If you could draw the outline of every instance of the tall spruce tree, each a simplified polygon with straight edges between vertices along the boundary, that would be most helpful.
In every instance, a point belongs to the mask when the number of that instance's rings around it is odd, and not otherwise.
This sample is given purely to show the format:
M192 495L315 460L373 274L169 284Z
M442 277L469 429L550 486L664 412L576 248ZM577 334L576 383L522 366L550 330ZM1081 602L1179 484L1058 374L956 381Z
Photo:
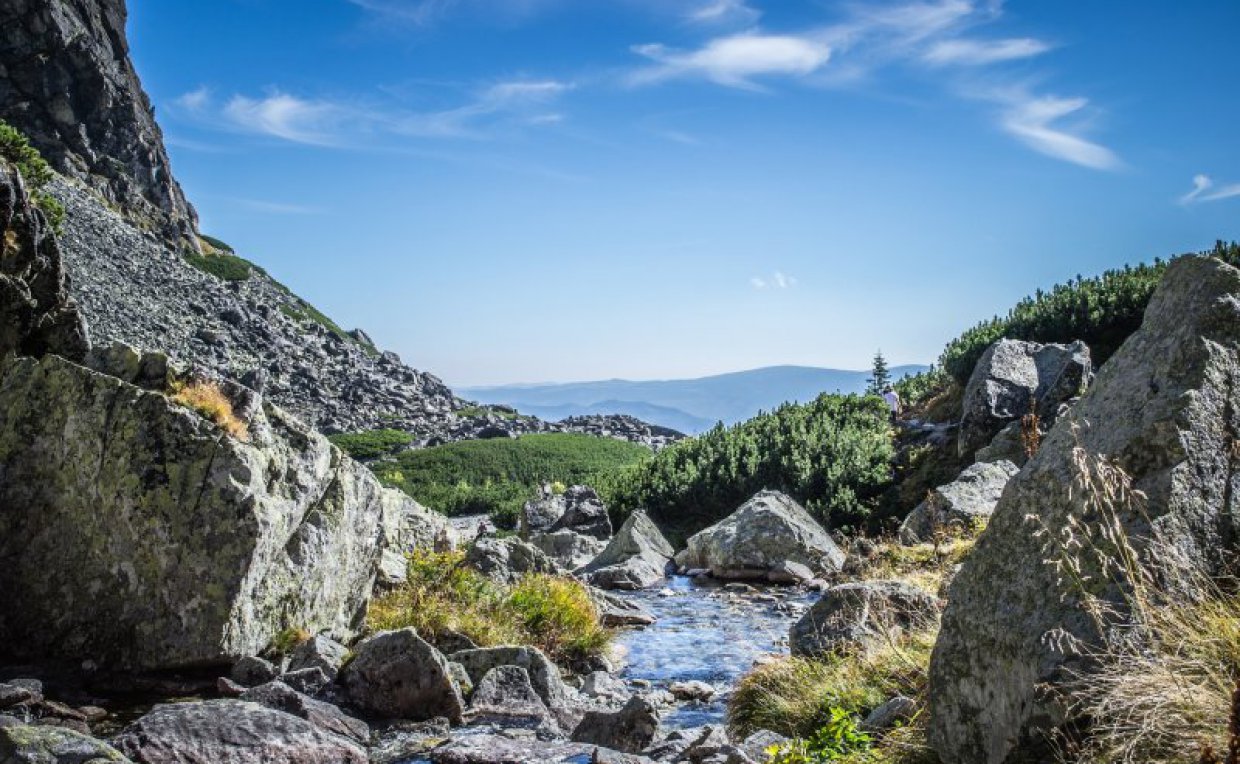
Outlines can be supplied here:
M873 361L871 375L867 380L867 384L866 393L870 395L880 395L892 384L891 376L885 359L880 349L875 355Z

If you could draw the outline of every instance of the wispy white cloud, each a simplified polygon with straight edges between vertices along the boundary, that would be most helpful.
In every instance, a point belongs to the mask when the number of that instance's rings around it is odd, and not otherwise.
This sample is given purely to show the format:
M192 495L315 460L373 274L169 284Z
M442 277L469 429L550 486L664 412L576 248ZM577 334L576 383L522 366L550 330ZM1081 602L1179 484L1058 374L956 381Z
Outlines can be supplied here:
M720 24L724 23L751 24L757 21L761 16L761 12L750 6L743 0L707 0L702 4L690 9L686 16L689 21L700 24Z
M1193 189L1179 199L1179 204L1186 205L1204 202L1217 201L1230 198L1240 197L1240 183L1232 183L1217 187L1214 182L1208 175L1199 174L1193 177Z
M1034 150L1049 156L1086 167L1102 170L1118 169L1123 164L1110 149L1084 138L1074 126L1063 124L1064 119L1080 112L1090 104L1086 98L1064 98L1053 96L1037 96L1017 95L1009 103L1001 119L1003 129Z
M797 279L780 271L776 271L770 277L760 276L755 276L750 279L750 284L753 288L758 290L775 289L789 289L797 285Z
M925 53L924 58L927 62L938 65L982 66L1004 62L1035 57L1050 50L1050 45L1042 41L1031 38L1012 38L1010 39L988 40L954 39L937 42Z
M563 115L548 108L564 93L571 89L571 84L554 80L513 80L490 85L476 92L465 105L436 111L411 111L397 106L338 99L306 98L279 91L260 97L234 95L220 105L204 90L193 91L175 100L174 105L188 117L208 126L272 137L299 144L329 147L357 145L360 138L372 138L365 145L375 148L373 138L488 138L504 126L547 126L563 121Z
M809 38L790 35L770 35L752 32L713 39L702 48L692 51L676 51L659 44L640 45L634 48L635 52L655 62L656 66L644 68L633 74L631 81L638 84L679 77L700 77L731 87L756 88L755 78L775 75L802 76L811 73L826 64L830 57L830 48L823 43Z

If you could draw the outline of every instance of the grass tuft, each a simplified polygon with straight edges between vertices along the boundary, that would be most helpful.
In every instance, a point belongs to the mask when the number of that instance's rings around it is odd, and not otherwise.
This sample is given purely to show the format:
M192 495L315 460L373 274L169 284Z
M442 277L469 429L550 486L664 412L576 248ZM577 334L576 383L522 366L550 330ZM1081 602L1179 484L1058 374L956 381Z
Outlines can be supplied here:
M248 425L235 414L232 404L217 383L211 381L197 382L176 381L170 388L170 397L174 402L192 409L224 430L233 437L243 441L248 440Z

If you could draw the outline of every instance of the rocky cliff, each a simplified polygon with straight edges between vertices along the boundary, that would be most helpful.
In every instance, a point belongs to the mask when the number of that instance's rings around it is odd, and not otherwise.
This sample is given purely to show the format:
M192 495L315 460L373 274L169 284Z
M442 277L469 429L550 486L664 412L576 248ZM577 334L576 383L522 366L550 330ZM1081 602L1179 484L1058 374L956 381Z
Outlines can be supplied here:
M150 230L166 241L196 249L196 215L174 178L153 111L129 57L125 31L127 13L124 0L3 0L0 4L0 118L21 130L59 172L86 184L143 229Z

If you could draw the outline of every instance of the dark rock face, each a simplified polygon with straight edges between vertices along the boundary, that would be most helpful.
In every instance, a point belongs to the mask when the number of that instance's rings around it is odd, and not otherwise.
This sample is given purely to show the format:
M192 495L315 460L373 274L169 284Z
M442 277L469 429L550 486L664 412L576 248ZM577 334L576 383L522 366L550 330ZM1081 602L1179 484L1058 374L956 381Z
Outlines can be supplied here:
M351 702L359 708L379 716L420 721L443 715L455 724L461 721L464 705L460 690L444 657L411 629L382 632L359 643L355 648L355 657L341 672L340 681L344 686Z
M273 681L246 691L240 696L240 700L259 704L306 720L323 731L351 739L363 745L369 742L370 732L368 726L363 722L347 715L334 705L313 699L280 681Z
M133 764L112 747L81 733L55 726L0 725L0 762L19 764Z
M496 724L507 727L554 728L555 724L550 711L532 685L529 673L522 667L505 665L495 667L487 672L474 690L470 707L470 718L472 724Z
M215 764L366 764L368 759L364 750L352 741L324 731L302 718L254 703L235 700L206 701L160 705L122 731L112 742L121 753L142 764L183 764L187 762L211 762Z
M1069 345L1049 344L1003 339L990 346L979 360L966 387L958 444L959 455L968 457L989 443L1008 423L1034 411L1046 424L1054 419L1061 404L1081 394L1090 381L1092 370L1089 348L1080 340Z
M82 181L120 208L140 227L154 232L163 240L195 248L196 215L173 177L153 110L129 58L125 30L127 13L124 0L8 0L0 5L0 118L20 129L59 172Z
M1089 390L1042 442L1040 450L1012 480L999 501L989 525L952 584L930 667L930 741L943 760L970 764L997 764L1070 718L1070 677L1088 675L1092 665L1087 656L1107 639L1084 604L1084 593L1046 561L1060 556L1053 545L1063 529L1084 526L1099 534L1099 512L1085 501L1099 493L1083 475L1097 475L1100 460L1123 471L1145 498L1141 507L1119 502L1114 513L1133 546L1136 562L1185 597L1193 597L1184 569L1212 576L1234 571L1240 527L1236 494L1236 437L1240 424L1240 271L1211 258L1185 257L1172 262L1147 308L1143 324L1101 368ZM1102 630L1122 625L1130 606L1115 575L1101 570L1103 561L1088 543L1074 558L1090 581L1090 593L1112 609Z
M9 352L37 356L52 352L79 362L90 349L86 326L71 298L58 244L41 213L33 207L19 173L0 160L0 357Z

